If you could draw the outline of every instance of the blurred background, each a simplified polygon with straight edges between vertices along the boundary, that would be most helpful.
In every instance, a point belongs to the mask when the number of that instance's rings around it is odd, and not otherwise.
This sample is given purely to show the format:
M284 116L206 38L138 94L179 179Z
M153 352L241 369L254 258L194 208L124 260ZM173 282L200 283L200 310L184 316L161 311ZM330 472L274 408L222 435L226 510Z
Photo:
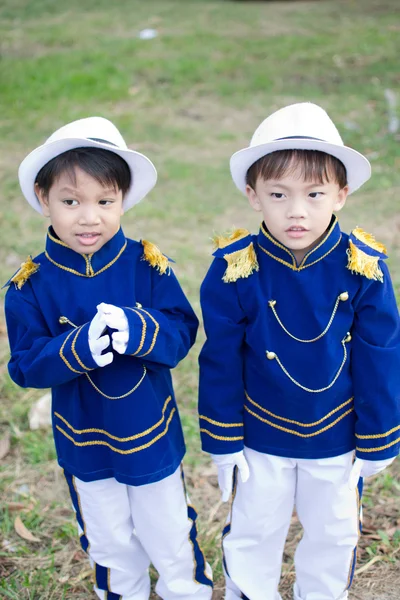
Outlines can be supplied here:
M210 262L213 234L235 226L257 231L260 222L231 182L228 164L231 153L247 145L255 128L269 113L289 103L308 100L323 105L337 125L346 143L367 155L373 166L373 177L347 204L340 216L342 228L347 231L359 225L386 244L397 295L400 291L399 143L400 139L399 5L397 0L294 1L198 0L69 0L68 4L50 0L0 0L0 282L5 283L26 257L42 251L47 222L31 209L20 193L16 169L24 156L63 124L78 118L97 115L111 119L119 127L129 146L150 156L159 171L159 183L144 202L124 216L123 227L128 237L150 239L176 261L176 271L199 317L198 288ZM8 378L6 365L9 355L3 311L0 307L0 598L18 600L49 600L95 598L91 591L91 571L76 536L74 517L60 470L56 466L51 430L47 425L46 397L35 411L46 390L19 390ZM351 596L354 600L398 600L400 581L399 459L392 468L368 484L364 496L364 532L360 540L358 568ZM175 372L175 384L188 446L186 469L192 499L198 510L202 546L215 571L215 600L224 597L220 558L220 530L229 507L220 505L215 472L200 450L196 412L197 386L197 355L205 335L200 331L196 347ZM284 600L289 600L294 577L292 555L301 533L294 515L284 559L281 587Z

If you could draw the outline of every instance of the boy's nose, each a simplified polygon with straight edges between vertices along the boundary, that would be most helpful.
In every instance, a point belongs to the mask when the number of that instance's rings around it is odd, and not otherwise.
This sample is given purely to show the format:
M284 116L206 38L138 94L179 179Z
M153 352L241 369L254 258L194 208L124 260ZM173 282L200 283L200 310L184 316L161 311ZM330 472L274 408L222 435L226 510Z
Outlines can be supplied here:
M307 210L305 205L304 202L299 199L300 200L293 200L293 202L289 205L288 210L288 214L287 216L292 219L301 218L305 218L307 215Z
M92 207L88 206L83 208L80 214L79 219L79 223L83 225L95 225L99 223L100 222L100 218L98 212L95 207Z

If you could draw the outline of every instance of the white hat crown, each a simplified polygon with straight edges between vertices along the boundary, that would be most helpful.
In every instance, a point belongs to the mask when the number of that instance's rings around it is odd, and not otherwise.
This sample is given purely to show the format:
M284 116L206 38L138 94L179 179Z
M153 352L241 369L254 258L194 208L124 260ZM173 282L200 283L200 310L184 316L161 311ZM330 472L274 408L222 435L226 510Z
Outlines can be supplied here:
M29 203L35 210L41 213L41 207L35 192L35 183L37 175L41 168L51 160L63 153L81 147L104 149L119 155L127 164L131 173L131 185L123 200L123 207L125 211L141 201L155 185L157 180L157 172L152 162L144 155L129 148L116 126L110 121L102 117L95 116L77 120L63 126L57 130L40 146L31 152L22 162L19 168L19 180L22 192Z
M257 160L271 153L284 150L314 150L330 154L342 162L346 169L349 190L349 194L356 190L368 180L371 174L371 167L368 159L355 150L344 145L341 137L335 125L323 108L312 103L306 102L287 106L275 112L265 119L257 128L252 137L248 147L238 151L231 157L230 167L233 180L238 189L245 194L247 182L247 171Z
M66 124L57 130L46 140L45 144L64 139L68 139L79 138L97 141L105 142L120 148L127 149L127 145L121 134L115 125L110 121L102 117L87 117L89 118L80 119L71 123Z
M254 146L278 140L294 138L312 138L341 146L344 145L341 137L335 125L326 112L320 106L310 103L299 103L282 108L265 119L259 126L254 133L249 146Z

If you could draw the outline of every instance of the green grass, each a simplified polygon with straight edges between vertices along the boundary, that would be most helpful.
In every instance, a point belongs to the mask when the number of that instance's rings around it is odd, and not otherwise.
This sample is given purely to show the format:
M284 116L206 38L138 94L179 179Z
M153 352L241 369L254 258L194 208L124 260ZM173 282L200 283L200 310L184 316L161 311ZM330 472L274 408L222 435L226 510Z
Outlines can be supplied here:
M2 191L0 210L0 281L7 281L27 255L41 252L47 222L28 207L19 190L16 170L23 157L62 124L83 116L100 115L113 119L130 145L153 158L159 173L159 183L147 199L124 217L123 226L129 236L153 240L177 261L176 272L199 315L198 288L210 261L211 240L214 231L222 231L234 225L257 230L258 220L231 182L227 163L232 152L247 145L255 127L273 110L291 102L309 100L322 104L336 122L347 144L370 156L374 176L359 193L350 198L340 220L345 230L359 225L372 232L389 247L389 261L397 293L400 298L400 262L398 194L400 189L398 135L389 134L385 89L399 90L397 0L262 2L241 2L193 0L106 0L70 1L65 6L52 0L3 0L0 6L0 183ZM8 350L4 324L0 320L0 431L11 430L12 451L0 465L0 502L34 503L34 508L20 514L25 524L42 540L39 544L25 542L14 533L15 512L1 512L0 541L8 540L15 548L15 553L0 549L0 597L22 600L84 599L90 588L86 560L79 552L66 490L55 463L50 432L29 432L28 409L41 392L18 389L5 374ZM197 355L204 337L201 330L196 347L173 375L188 447L187 465L189 488L200 511L203 546L216 574L218 599L222 583L218 538L223 511L212 512L218 496L207 458L200 453L196 408L197 386ZM385 533L390 506L399 491L395 467L366 489L366 510L372 514L378 497L384 500L388 515L378 516L376 526ZM388 540L384 536L369 545L371 555L382 554L385 564L398 559L398 537ZM156 40L138 40L138 32L148 26L159 30ZM288 572L282 593L286 599L291 582L289 558L283 567Z

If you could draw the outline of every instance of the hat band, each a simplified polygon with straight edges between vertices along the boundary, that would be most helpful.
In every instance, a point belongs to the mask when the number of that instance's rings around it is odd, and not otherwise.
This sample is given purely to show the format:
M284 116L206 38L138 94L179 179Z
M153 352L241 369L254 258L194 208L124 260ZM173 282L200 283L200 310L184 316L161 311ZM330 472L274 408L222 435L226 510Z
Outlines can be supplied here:
M307 139L319 141L326 141L319 138L308 136L286 136L288 137L277 138L273 141L276 141L288 139Z
M114 147L118 147L117 144L115 144L107 140L102 139L98 138L86 138L92 141L97 141L95 142L103 143L114 146Z

